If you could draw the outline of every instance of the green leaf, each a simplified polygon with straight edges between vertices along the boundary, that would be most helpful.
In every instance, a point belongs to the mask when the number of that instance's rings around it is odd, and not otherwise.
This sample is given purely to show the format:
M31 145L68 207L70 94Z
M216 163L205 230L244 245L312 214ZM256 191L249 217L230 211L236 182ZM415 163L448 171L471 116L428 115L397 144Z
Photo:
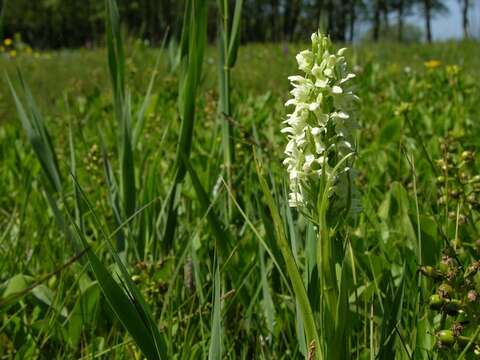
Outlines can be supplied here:
M67 320L67 330L68 336L66 336L66 340L67 340L72 349L76 349L80 340L82 328L87 327L93 323L98 315L98 311L100 298L100 292L101 290L97 282L92 282L79 296Z
M181 155L185 166L189 174L201 208L203 213L206 214L207 219L216 240L215 244L221 254L225 259L228 255L228 250L231 240L231 236L225 229L213 209L211 209L212 205L205 190L203 188L195 171L185 156Z
M194 1L188 0L186 7L186 12L183 23L181 45L181 59L183 66L179 86L179 93L178 104L181 123L178 141L174 171L175 175L171 190L169 193L167 218L163 237L167 251L172 247L177 221L177 207L178 203L177 199L180 189L180 185L183 181L186 174L186 169L182 157L189 159L194 138L195 104L197 92L201 76L204 52L206 46L207 24L207 2L203 0Z
M9 297L18 293L20 293L27 288L33 282L33 278L29 276L26 276L22 274L17 274L10 278L7 282L6 288L2 296L5 299Z
M381 337L378 358L387 360L395 358L395 343L397 336L396 329L400 322L403 308L403 301L405 290L405 273L406 265L404 268L401 282L396 291L393 297L393 302L390 307L390 312L385 313L383 319L381 330Z
M53 191L62 192L62 184L56 154L49 134L45 126L43 118L37 108L36 104L28 86L24 80L20 70L18 70L18 78L20 83L20 87L24 94L26 99L26 107L24 106L17 93L8 76L7 79L17 110L18 115L30 143L42 167L44 173L50 184Z
M215 267L214 282L213 305L213 310L211 332L211 336L208 360L218 360L222 359L222 337L221 314L221 295L220 272L218 262Z
M68 313L66 308L58 305L55 301L55 296L54 292L45 285L41 284L34 287L31 292L33 296L46 305L56 310L59 314L65 318L67 317Z
M228 56L227 63L230 68L234 66L236 62L240 40L240 24L243 2L243 0L236 0L234 12L232 25L230 34L230 38L228 48Z
M156 340L152 334L151 323L145 317L145 315L141 309L141 305L134 299L133 295L122 288L114 279L110 274L108 270L100 261L92 250L88 250L87 255L91 268L97 280L108 303L122 324L132 337L147 359L152 360L161 358Z
M265 198L271 214L279 247L282 253L285 263L286 271L289 276L295 296L298 302L305 328L307 340L307 344L315 343L316 349L316 354L317 358L322 358L322 351L320 342L315 323L314 316L308 297L304 284L284 231L284 225L281 219L278 209L272 196L272 194L261 172L260 166L255 158L257 173L262 191Z
M117 283L106 267L101 262L89 246L86 240L76 225L72 223L76 235L87 250L87 255L89 263L107 301L114 312L122 324L130 334L144 354L149 359L158 359L166 357L165 353L166 345L164 338L160 333L147 304L139 291L133 282L123 262L111 242L109 237L103 230L94 209L83 191L75 179L75 185L78 189L93 216L93 218L102 231L101 233L111 255L120 274L114 273L121 285ZM127 225L123 222L121 226Z

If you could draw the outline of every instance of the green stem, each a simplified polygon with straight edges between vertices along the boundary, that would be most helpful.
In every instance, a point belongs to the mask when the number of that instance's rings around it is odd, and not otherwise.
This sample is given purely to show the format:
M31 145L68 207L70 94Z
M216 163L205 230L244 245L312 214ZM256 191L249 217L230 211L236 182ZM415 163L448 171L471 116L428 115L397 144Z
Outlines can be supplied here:
M317 247L317 263L319 267L319 273L321 293L321 314L324 344L323 345L328 359L334 350L336 352L341 349L334 349L335 338L336 318L336 313L338 298L338 294L333 247L333 238L326 220L326 210L329 199L325 198L321 202L318 219L319 231L318 239L319 243Z
M341 359L346 357L346 340L342 330L343 326L338 323L337 312L339 301L339 291L335 266L337 262L341 263L343 259L337 259L335 251L335 243L334 228L328 224L327 217L327 212L329 208L329 196L332 179L339 170L353 154L352 152L340 160L333 170L331 175L327 177L325 173L322 176L319 197L317 203L317 218L319 229L319 233L317 251L317 266L319 266L319 279L322 292L321 297L321 313L323 336L324 341L323 345L326 358L331 359L336 358Z
M232 177L231 168L234 161L234 145L232 137L233 130L231 123L227 120L231 115L231 107L230 90L231 86L230 79L230 74L231 70L229 62L229 43L231 35L229 29L229 9L227 0L219 1L221 21L220 22L219 63L219 118L221 119L222 133L222 142L226 180L228 185L232 190ZM229 197L227 199L227 215L229 220L232 215L232 205Z

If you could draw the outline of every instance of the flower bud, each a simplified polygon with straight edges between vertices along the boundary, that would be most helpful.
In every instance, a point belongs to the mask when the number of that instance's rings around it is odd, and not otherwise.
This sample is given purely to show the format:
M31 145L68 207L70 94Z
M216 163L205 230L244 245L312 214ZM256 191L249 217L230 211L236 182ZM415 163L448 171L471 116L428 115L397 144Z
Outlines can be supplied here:
M476 247L477 251L480 251L480 239L477 239L474 244L475 244L475 249Z
M476 291L475 290L471 290L467 293L467 297L468 301L473 302L475 302L477 299L478 295Z
M437 162L436 163L438 167L444 169L442 168L446 168L447 164L444 159L439 159L435 161Z
M459 336L460 336L464 329L464 325L463 324L459 322L455 322L452 327L452 332L453 330L454 335L457 339L457 341Z
M464 274L464 278L467 278L475 275L480 269L480 261L475 261L467 267Z
M454 239L452 239L451 242L451 246L455 249L457 249L461 247L461 243L462 244L460 239L458 238ZM460 221L460 217L459 220L459 224L461 224Z
M441 298L450 298L453 293L453 289L452 286L447 283L443 283L438 287L437 292Z
M440 347L450 347L454 345L455 343L455 337L452 330L442 330L437 333L437 337L439 342Z
M444 299L441 298L440 295L436 294L432 294L434 295L431 295L429 301L429 305L430 309L435 310L441 310L441 307L442 309L444 303Z
M466 150L461 153L461 160L466 161L464 162L469 162L474 160L474 153L472 151Z
M429 277L435 280L439 280L444 278L445 276L445 274L443 273L431 266L421 266L417 271L421 273L425 276Z
M442 205L446 204L447 200L447 197L443 195L439 197L438 202L441 206Z
M480 175L475 175L470 181L471 183L475 183L480 182Z
M478 203L476 194L473 193L468 196L467 197L467 202L472 205L476 205Z
M459 190L457 189L452 189L449 194L451 198L458 199L460 194Z

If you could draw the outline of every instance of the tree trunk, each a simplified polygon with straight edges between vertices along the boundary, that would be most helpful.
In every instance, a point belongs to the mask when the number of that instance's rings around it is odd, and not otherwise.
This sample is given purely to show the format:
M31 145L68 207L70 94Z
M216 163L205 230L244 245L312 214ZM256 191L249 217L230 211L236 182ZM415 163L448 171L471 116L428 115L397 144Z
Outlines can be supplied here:
M432 42L431 23L431 0L424 0L425 21L426 30L427 42L430 43Z
M375 0L374 7L373 26L372 33L373 37L373 41L377 42L379 38L380 24L380 0Z
M387 2L384 0L382 0L381 3L382 10L383 20L385 31L388 31L389 26L389 22L388 15L389 10Z
M336 23L335 40L342 42L345 42L346 39L345 34L346 36L347 16L349 5L349 3L353 0L342 0L339 5L335 6L338 10L338 11L336 15L337 20Z
M398 14L397 25L398 27L397 38L399 42L403 42L403 26L404 0L399 0L398 5Z
M327 7L327 34L330 35L334 32L334 20L333 22L334 16L334 11L333 0L328 0Z
M301 0L295 0L293 9L292 14L290 26L289 39L290 41L294 39L295 30L298 20L300 14L301 6L302 8Z
M285 6L284 14L283 31L283 37L285 41L288 41L289 28L290 28L292 13L292 1L286 1Z
M469 37L469 19L468 15L469 7L469 0L463 0L462 17L463 28L464 38L468 39Z
M262 7L262 2L261 0L257 0L256 3L255 14L256 12L255 21L255 31L254 35L256 39L256 41L264 41L266 40L265 33L263 30L265 27L263 16Z
M3 40L4 36L4 14L7 0L0 0L0 40Z
M350 19L349 29L350 33L349 34L349 41L352 42L353 42L354 34L354 30L356 18L356 0L350 0L350 8L349 13L350 11L349 21Z
M160 2L161 7L159 11L161 16L162 24L161 23L162 34L159 36L162 37L165 35L165 32L168 32L169 36L170 37L174 30L173 22L172 7L170 0L164 0Z
M271 0L271 20L270 18L271 26L271 41L275 42L277 39L277 28L276 24L277 24L276 20L278 16L278 0Z

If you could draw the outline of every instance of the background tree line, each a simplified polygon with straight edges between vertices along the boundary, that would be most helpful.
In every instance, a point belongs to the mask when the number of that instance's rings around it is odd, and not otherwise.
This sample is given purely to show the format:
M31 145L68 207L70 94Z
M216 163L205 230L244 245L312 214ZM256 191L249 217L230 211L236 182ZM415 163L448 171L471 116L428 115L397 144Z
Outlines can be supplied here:
M431 21L434 16L445 15L448 11L444 0L244 0L242 35L242 42L283 41L290 41L303 38L306 30L311 31L319 26L328 32L335 41L351 41L356 38L359 24L369 24L369 35L374 42L385 36L402 41L412 40L412 26L406 27L405 18L414 12L421 13L424 18L424 31L427 41L432 41ZM0 0L0 37L11 36L15 33L20 33L25 41L39 47L73 47L102 41L104 30L104 1L97 0ZM118 0L123 23L131 34L157 42L161 40L166 32L171 36L178 35L184 10L183 1L171 0ZM469 38L469 10L474 0L457 0L462 14L464 36ZM216 16L209 16L210 21L208 29L209 39L215 39L217 30ZM212 0L210 5L212 13L217 10L217 2ZM235 0L229 0L232 7ZM413 38L421 36L418 32Z

